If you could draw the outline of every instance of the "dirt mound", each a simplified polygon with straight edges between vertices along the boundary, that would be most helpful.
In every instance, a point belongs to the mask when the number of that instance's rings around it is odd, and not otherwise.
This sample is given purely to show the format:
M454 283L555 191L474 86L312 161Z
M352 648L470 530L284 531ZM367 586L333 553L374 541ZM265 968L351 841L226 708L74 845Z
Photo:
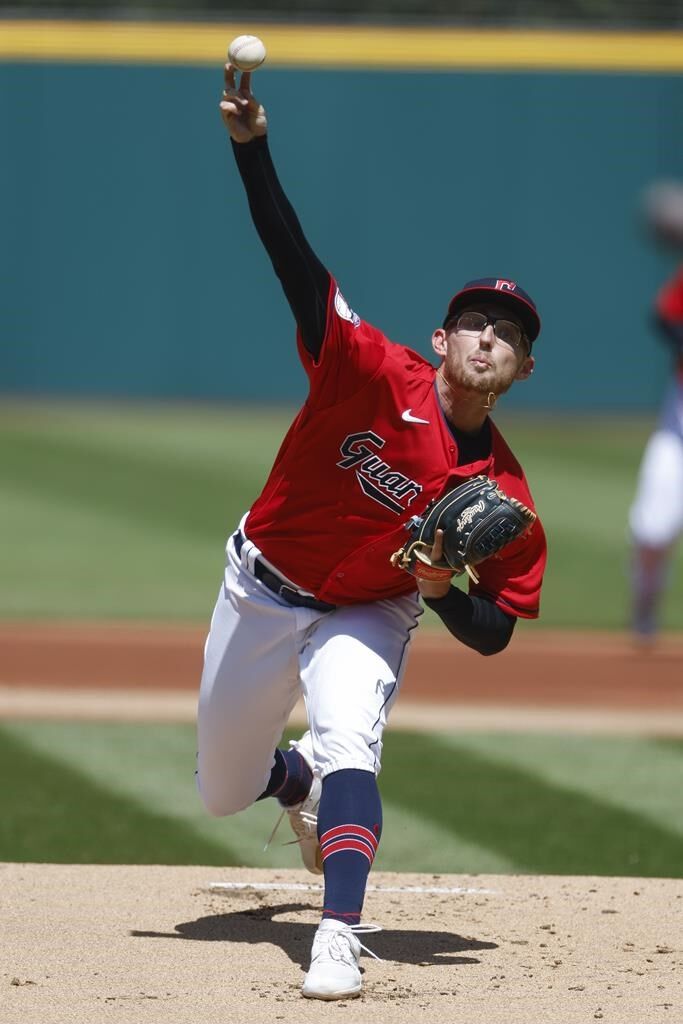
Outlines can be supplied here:
M325 1015L348 1024L465 1021L469 1024L567 1024L600 1020L617 1024L658 1024L683 1020L682 924L683 882L663 879L372 874L364 920L379 923L384 931L364 937L381 962L364 955L364 989L361 999L326 1005L301 998L300 988L319 914L321 893L313 877L303 872L195 867L83 866L0 864L5 948L1 975L3 1024L64 1024L115 1021L119 1024L181 1024L214 1020L319 1022Z

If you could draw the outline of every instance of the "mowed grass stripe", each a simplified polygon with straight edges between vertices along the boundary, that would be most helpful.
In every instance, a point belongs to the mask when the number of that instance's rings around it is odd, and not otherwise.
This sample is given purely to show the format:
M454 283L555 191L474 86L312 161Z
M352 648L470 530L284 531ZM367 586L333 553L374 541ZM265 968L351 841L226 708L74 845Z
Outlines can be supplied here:
M47 502L62 499L108 514L115 514L119 520L136 525L146 525L169 535L175 534L203 538L227 533L226 522L232 526L244 511L244 498L252 499L259 491L262 480L260 474L237 481L230 471L228 460L222 472L196 465L191 458L173 460L156 458L131 451L120 452L89 441L24 434L9 438L6 433L0 436L1 481L39 496Z
M228 477L224 467L191 469L183 462L172 464L107 448L103 451L70 439L31 441L22 438L0 471L4 479L1 547L5 584L0 595L0 614L171 617L203 618L209 614L220 571L223 541L247 506L250 498L245 480L234 469ZM539 501L549 538L550 553L542 601L542 624L567 624L619 628L627 619L625 584L628 573L626 510L629 500L625 489L617 499L613 488L599 482L597 475L584 473L577 481L567 479L557 466L544 476ZM602 512L596 521L585 508L576 513L576 489L594 495ZM674 592L665 604L667 624L681 622L683 594ZM35 523L28 548L10 541L27 529L31 518ZM599 572L600 588L589 585ZM17 446L27 458L17 458Z
M211 818L203 808L195 784L196 744L194 727L187 725L153 724L39 722L16 722L6 727L40 756L48 757L72 770L91 785L167 819L177 827L178 833L197 837L199 856L203 845L219 853L205 863L228 866L247 863L256 851L261 851L277 817L275 805L258 804L246 815L240 816L240 827L226 828L226 819ZM296 850L291 852L284 865L281 857L265 855L259 866L297 866ZM159 862L174 863L172 828L168 837L170 858ZM192 857L184 863L201 863Z
M628 521L629 508L635 493L635 480L602 474L597 466L586 466L568 476L566 468L548 463L535 473L534 499L544 511L544 518L553 523L553 534L557 537L559 530L566 536L583 536L588 544L606 550L606 554L623 548ZM590 495L590 500L582 504L576 497L582 495Z
M194 784L195 728L185 725L132 725L116 723L15 722L6 727L26 748L31 747L39 755L64 765L94 786L179 823L184 831L213 846L225 845L224 859L206 863L245 865L249 867L299 868L302 862L285 819L267 851L263 848L281 810L274 800L263 801L234 816L214 820L204 811ZM388 840L381 845L376 866L384 870L455 871L511 871L515 867L503 856L466 842L431 819L423 819L416 808L407 809L385 801L384 811ZM167 841L173 843L172 832Z
M96 784L58 758L39 753L25 744L8 729L0 728L0 772L4 781L0 806L0 861L69 863L218 864L235 863L230 850L201 837L178 821L140 805L136 800L126 798Z
M3 568L0 589L0 618L93 619L193 620L208 623L222 574L224 538L195 539L169 535L144 524L122 523L117 516L52 497L49 506L39 494L24 494L4 487L0 512L0 564ZM30 535L30 542L17 543L16 538Z
M0 562L3 566L0 613L7 616L56 615L78 617L183 617L204 622L210 613L222 564L222 547L230 530L261 488L294 410L230 406L222 408L148 405L11 402L0 409ZM629 538L627 521L640 456L651 424L648 418L517 416L502 410L496 418L525 466L548 537L549 558L539 626L622 628L628 623ZM679 630L683 621L683 546L679 546L664 607L663 626ZM425 624L436 624L436 616L426 615Z
M673 737L662 737L651 740L651 745L657 749L665 751L669 754L675 755L679 758L683 757L683 740L677 739ZM683 806L681 810L683 814Z
M607 792L624 765L627 749L612 739L587 739L574 753L574 786L550 780L542 774L556 737L539 740L535 770L514 764L514 737L506 738L511 755L506 761L504 752L467 750L462 737L412 735L397 732L388 737L380 783L385 809L385 834L377 866L395 870L479 872L483 871L678 876L683 853L682 834L633 810L613 805L608 792L582 793L598 762L610 766L602 775ZM166 852L153 854L163 863L196 862L201 855L206 863L260 867L299 867L297 847L281 845L291 838L286 821L267 853L262 848L279 812L275 801L264 801L231 818L212 819L204 812L194 787L194 728L183 725L147 725L16 722L2 730L23 753L22 771L39 789L44 773L67 772L67 796L83 785L107 806L113 800L118 814L149 820L151 830L161 821ZM670 758L671 778L667 779L666 748L651 779L653 803L665 819L680 774L678 756ZM63 832L78 833L81 828L82 802L78 796L62 802L58 825ZM9 828L19 810L0 802L0 813ZM111 860L113 855L104 849L94 859ZM482 746L495 743L493 737L480 737ZM639 798L643 802L645 793L643 772ZM42 859L23 849L25 859ZM123 862L133 861L138 853L123 856ZM650 750L645 743L641 756L646 760ZM176 825L182 842L175 845ZM569 772L570 749L565 753ZM124 830L135 835L137 826ZM466 737L474 746L478 737Z
M385 787L384 771L378 779L383 805L383 835L374 864L376 870L465 873L515 873L517 865L502 853L466 838L450 829L448 821L441 821L435 816L423 815L421 805L401 806ZM428 803L431 811L431 799Z
M621 808L683 838L683 802L681 798L681 770L680 757L683 753L683 740L661 742L631 737L611 737L601 740L595 737L567 735L517 734L463 734L455 737L439 734L439 740L450 748L472 752L502 766L510 766L540 775L549 784L569 788L615 808Z
M495 418L514 450L527 453L523 460L526 470L530 459L533 466L561 467L572 476L575 471L585 471L587 466L596 466L601 475L630 476L636 469L648 436L655 423L655 415L626 416L614 414L598 416L577 411L576 415L561 414L533 415L507 412L503 406Z
M8 435L23 435L56 438L66 442L86 440L97 447L125 454L132 450L137 454L171 462L187 461L215 468L224 465L227 458L231 464L253 464L269 468L281 440L296 412L295 408L232 404L220 406L133 402L125 404L99 402L7 401L0 409L0 431Z
M537 628L550 627L624 630L629 625L629 599L628 586L629 558L624 531L621 545L610 548L591 542L591 536L565 532L552 527L548 537L548 561L541 596L541 610ZM683 592L675 602L666 605L666 619L675 624L679 609L683 613Z
M678 876L683 858L683 837L628 810L613 806L607 801L546 780L539 765L536 773L502 760L492 760L476 752L459 748L456 742L432 736L397 733L392 736L391 756L384 759L383 787L388 799L405 807L418 807L423 817L431 816L440 825L472 842L500 853L523 871L537 873Z

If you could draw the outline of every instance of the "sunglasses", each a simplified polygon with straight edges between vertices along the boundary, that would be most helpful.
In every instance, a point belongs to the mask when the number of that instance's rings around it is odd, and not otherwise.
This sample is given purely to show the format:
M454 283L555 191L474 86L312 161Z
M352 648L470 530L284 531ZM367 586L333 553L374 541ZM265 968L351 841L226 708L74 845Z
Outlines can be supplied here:
M498 341L516 351L523 347L530 348L521 327L516 323L502 318L492 317L476 312L467 312L460 315L455 322L455 328L458 333L480 334L489 324L493 327L495 336Z

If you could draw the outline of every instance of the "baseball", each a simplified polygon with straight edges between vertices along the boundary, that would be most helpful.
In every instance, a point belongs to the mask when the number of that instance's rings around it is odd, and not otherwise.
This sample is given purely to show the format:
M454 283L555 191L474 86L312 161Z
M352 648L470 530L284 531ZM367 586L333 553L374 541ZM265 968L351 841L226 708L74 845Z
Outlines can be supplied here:
M261 39L253 35L241 35L232 40L228 49L228 61L240 71L252 71L262 64L266 56L266 49Z

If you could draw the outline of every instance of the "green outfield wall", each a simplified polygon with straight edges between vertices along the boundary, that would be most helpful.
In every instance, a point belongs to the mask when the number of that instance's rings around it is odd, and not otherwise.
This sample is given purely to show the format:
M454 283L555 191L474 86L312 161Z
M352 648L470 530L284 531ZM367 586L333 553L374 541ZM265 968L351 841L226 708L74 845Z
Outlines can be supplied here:
M491 275L518 279L537 300L544 323L535 375L508 395L508 405L528 409L652 409L658 402L668 371L667 357L647 321L654 290L675 267L674 256L656 251L640 231L636 208L643 188L655 178L683 178L683 43L667 51L631 42L618 61L603 40L595 52L568 37L533 37L525 61L516 66L511 35L478 33L466 60L458 60L458 36L442 34L438 60L406 65L405 46L371 70L346 59L342 42L323 60L319 50L288 50L280 27L273 59L255 76L255 91L269 111L271 146L280 175L316 251L336 275L351 306L395 339L429 355L429 339L451 295L466 278ZM23 44L0 22L0 80L2 271L0 391L11 394L94 395L173 398L297 400L305 394L305 378L295 359L291 315L253 229L217 107L222 86L221 61L233 27L206 26L206 45L189 45L182 26L165 49L163 28L127 29L127 48L84 41L56 46L52 34L24 23Z

